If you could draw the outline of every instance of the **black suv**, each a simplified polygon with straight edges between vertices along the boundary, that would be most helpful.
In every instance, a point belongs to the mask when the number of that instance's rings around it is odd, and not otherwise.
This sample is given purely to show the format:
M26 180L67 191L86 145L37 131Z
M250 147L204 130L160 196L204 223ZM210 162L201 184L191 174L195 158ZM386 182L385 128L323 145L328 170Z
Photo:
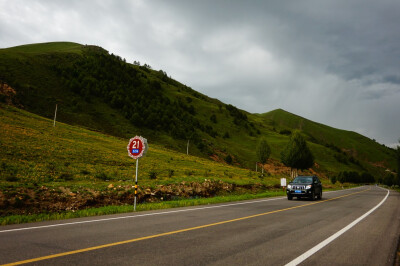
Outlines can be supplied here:
M288 184L286 191L288 200L292 200L294 196L295 197L299 198L304 197L311 198L309 199L314 200L316 196L318 200L322 198L322 185L320 181L317 176L298 176L292 181Z

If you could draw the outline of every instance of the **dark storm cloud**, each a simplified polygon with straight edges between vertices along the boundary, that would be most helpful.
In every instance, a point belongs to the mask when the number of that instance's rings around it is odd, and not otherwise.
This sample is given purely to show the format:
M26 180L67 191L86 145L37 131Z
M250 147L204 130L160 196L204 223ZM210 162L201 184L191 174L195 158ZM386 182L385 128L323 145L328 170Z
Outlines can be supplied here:
M396 142L400 133L400 110L397 104L400 100L400 30L400 2L387 0L377 1L366 0L348 1L341 0L267 1L143 1L0 1L0 48L27 43L65 40L99 45L131 62L135 60L149 64L156 69L162 69L174 78L199 91L251 112L265 112L276 108L280 108L332 126L357 131L387 144Z
M386 82L394 84L400 84L400 75L388 75L390 76L385 76L383 79L384 82Z

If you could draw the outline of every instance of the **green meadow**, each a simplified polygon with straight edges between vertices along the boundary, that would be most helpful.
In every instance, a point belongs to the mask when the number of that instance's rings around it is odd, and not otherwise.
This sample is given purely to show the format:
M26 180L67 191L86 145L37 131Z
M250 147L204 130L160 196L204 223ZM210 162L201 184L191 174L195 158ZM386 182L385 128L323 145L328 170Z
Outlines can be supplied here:
M22 198L26 201L36 201L41 200L34 197L29 197L27 190L34 191L44 187L54 191L61 190L70 193L83 193L89 191L101 192L110 190L110 184L116 188L130 187L129 193L133 194L133 189L135 174L135 160L127 156L127 146L129 139L124 139L57 122L54 128L52 120L9 106L0 105L0 126L2 130L0 137L1 156L0 161L0 189L2 198ZM219 192L219 195L209 198L196 197L192 198L183 198L178 196L174 199L169 201L143 202L138 204L137 211L178 207L251 199L265 197L284 195L279 185L282 175L272 175L267 173L264 177L252 170L226 164L177 152L152 143L149 138L149 149L147 155L139 160L139 186L142 191L164 185L187 183L194 182L201 183L207 180L218 181L233 184L244 189L230 193ZM1 215L0 224L7 224L108 214L134 211L132 203L119 206L107 206L55 212ZM325 187L331 189L340 188L339 184L333 185L328 180L324 180ZM255 185L257 190L250 189Z
M2 156L1 161L2 169L1 176L2 180L15 178L17 182L44 183L52 184L72 180L81 184L85 183L101 186L113 182L132 182L135 172L135 160L128 157L127 146L129 139L124 139L57 122L53 128L53 121L13 107L2 106L0 110L1 120L0 124L2 129L1 140ZM147 155L139 160L139 181L144 186L149 186L166 183L188 181L200 181L208 178L221 180L240 184L263 183L270 185L277 183L277 177L262 179L253 171L173 151L152 143L149 138L149 149ZM154 179L151 179L151 172Z

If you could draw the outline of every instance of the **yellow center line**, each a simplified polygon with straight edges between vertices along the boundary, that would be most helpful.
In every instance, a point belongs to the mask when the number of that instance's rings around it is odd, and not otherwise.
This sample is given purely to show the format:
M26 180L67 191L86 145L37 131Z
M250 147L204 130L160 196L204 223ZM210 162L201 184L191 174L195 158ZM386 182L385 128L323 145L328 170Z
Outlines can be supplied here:
M267 212L248 216L229 220L208 224L199 226L172 231L159 234L142 237L123 241L106 244L87 248L70 251L31 259L0 265L3 266L20 265L22 264L40 261L65 256L96 250L111 247L140 241L159 237L166 236L189 231L220 225L234 222L253 218L281 212L295 209L313 205L338 199L364 192L371 189L371 188L364 190L329 199L324 200L302 205Z

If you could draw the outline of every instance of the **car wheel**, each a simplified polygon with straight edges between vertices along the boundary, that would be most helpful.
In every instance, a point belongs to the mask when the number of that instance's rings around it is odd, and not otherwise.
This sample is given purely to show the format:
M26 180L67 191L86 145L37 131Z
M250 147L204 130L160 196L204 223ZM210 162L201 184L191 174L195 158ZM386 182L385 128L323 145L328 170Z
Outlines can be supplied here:
M312 191L312 193L310 198L313 202L315 199L315 191Z
M292 200L294 198L290 195L287 195L288 200Z
M321 200L322 196L322 190L321 190L317 197L318 200Z

